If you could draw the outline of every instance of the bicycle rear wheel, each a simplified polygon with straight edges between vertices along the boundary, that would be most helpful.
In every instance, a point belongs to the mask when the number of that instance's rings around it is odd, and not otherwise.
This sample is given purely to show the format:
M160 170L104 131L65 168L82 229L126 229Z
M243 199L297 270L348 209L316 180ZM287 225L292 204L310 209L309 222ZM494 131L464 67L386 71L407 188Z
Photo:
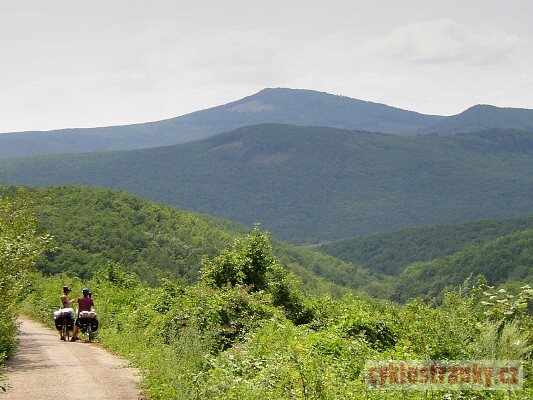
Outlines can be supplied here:
M92 326L91 321L87 321L86 326L86 337L88 342L91 342L92 338Z
M70 332L68 328L68 322L67 318L63 318L62 325L62 334L63 338L67 341L70 341Z

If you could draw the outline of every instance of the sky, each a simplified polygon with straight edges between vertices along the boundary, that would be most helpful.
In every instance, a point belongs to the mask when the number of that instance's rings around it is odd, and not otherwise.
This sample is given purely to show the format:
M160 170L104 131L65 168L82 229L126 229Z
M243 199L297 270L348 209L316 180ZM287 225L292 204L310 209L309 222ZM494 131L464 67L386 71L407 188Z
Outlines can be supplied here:
M476 104L490 104L502 107L533 108L533 1L529 0L238 0L91 0L0 0L0 132L120 125L161 120L235 101L264 89L279 87L315 90L388 105L427 114L455 115Z

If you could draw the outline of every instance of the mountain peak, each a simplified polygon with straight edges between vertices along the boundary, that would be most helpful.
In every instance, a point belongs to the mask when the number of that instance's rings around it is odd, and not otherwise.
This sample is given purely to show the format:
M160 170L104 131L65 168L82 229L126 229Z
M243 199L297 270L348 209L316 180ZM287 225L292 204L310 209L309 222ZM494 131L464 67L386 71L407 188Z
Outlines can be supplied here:
M448 117L421 114L386 105L308 89L279 88L265 88L250 96L227 104L160 121L121 126L81 129L60 130L45 132L23 132L0 135L0 158L6 158L39 154L71 153L149 148L177 144L204 138L245 126L267 123L275 123L302 126L317 126L398 134L433 133L458 133L490 128L508 128L533 131L533 110L521 109L507 109L486 105L477 105L456 116Z
M486 112L492 112L497 111L503 109L496 106L487 104L478 104L471 107L470 107L459 114L458 115L464 114Z
M432 126L423 130L421 133L428 133L449 134L473 132L478 131L497 128L514 129L526 131L533 131L533 110L529 109L513 108L503 108L492 105L483 104L479 104L469 108L461 113L444 119Z

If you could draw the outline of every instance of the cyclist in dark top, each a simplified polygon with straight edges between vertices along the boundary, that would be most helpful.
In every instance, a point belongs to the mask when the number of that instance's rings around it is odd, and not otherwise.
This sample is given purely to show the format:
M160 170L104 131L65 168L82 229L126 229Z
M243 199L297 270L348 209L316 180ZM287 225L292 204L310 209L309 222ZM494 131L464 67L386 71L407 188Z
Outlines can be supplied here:
M80 340L78 336L79 329L80 325L79 317L79 313L83 311L90 311L94 305L93 299L88 295L92 294L88 288L82 289L83 297L77 299L78 305L79 303L78 318L76 321L73 334L71 341L75 341Z

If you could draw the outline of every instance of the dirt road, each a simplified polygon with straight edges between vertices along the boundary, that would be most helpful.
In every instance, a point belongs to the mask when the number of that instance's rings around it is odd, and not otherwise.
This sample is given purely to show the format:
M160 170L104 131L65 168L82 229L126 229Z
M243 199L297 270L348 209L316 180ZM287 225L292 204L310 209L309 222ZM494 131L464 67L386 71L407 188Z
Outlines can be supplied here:
M8 371L6 372L8 389L6 393L0 392L0 400L7 399L53 399L68 398L72 399L83 398L94 400L135 400L142 399L138 386L139 378L138 371L128 367L126 362L102 349L93 343L73 342L61 342L56 332L38 323L23 319L21 324L20 345L17 355L6 364Z

